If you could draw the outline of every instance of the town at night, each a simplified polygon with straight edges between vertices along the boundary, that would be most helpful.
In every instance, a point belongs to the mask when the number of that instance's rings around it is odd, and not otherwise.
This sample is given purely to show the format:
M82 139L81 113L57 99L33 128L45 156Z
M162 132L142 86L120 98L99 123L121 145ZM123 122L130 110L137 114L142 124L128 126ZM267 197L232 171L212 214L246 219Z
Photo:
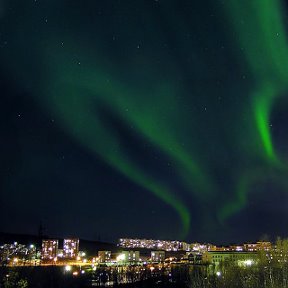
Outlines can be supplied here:
M86 241L78 238L52 239L26 235L3 235L2 238L20 237L26 242L31 239L38 240L37 244L21 244L17 242L9 243L0 246L0 256L2 267L2 275L5 270L3 287L30 287L35 287L39 281L43 283L41 287L53 287L57 285L64 287L184 287L264 287L285 287L287 279L288 240L279 238L273 243L267 240L222 246L217 246L210 243L190 243L174 240L137 239L133 238L120 238L117 244L113 243Z

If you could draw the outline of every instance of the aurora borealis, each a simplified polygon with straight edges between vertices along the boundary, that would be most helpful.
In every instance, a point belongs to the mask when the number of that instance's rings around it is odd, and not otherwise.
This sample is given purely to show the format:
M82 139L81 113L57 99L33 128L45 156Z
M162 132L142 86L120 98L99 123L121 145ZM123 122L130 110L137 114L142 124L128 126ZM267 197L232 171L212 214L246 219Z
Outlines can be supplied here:
M1 118L1 220L0 230L7 231L35 232L40 221L45 223L50 234L80 234L81 237L92 238L100 234L110 239L122 236L219 241L233 241L258 238L265 234L287 236L285 224L288 219L287 145L288 81L287 3L278 0L232 1L144 0L140 1L6 0L0 4L1 33L0 37L2 93Z

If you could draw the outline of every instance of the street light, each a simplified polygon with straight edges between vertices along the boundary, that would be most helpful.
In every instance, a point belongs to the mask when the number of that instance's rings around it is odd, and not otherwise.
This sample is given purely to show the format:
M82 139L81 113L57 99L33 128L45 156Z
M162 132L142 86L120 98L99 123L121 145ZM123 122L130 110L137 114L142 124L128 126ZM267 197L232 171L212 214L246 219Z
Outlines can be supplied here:
M65 267L65 271L68 272L69 272L73 269L72 268L70 265L66 265Z

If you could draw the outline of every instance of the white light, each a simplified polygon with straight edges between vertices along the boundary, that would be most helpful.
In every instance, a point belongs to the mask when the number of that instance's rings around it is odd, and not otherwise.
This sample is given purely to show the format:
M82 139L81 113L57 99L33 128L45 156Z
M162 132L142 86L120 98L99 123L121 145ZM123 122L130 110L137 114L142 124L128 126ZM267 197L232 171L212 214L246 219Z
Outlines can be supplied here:
M72 268L70 265L66 265L68 266L65 266L65 271L69 272L70 270L71 272Z
M221 272L219 271L217 271L216 274L219 278L221 276Z
M245 260L244 263L246 266L251 266L253 263L253 261L249 259L250 260Z
M125 260L125 254L122 254L118 255L116 259L118 260L116 261L121 261Z

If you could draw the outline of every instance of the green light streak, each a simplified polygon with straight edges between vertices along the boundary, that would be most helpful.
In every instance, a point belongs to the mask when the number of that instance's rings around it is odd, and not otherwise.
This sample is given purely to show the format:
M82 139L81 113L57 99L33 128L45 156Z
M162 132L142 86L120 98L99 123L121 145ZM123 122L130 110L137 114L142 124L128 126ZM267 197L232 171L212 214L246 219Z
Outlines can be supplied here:
M153 91L138 91L124 86L114 80L107 83L105 74L101 73L95 73L95 69L90 69L91 73L86 76L82 86L88 88L92 94L96 94L117 113L121 115L123 120L136 126L137 130L152 143L160 148L170 157L175 160L178 166L179 175L184 178L190 187L192 192L197 194L198 197L204 199L211 194L211 185L212 181L208 181L208 174L203 172L203 168L191 158L190 153L183 148L179 143L177 135L177 123L173 123L177 117L182 117L177 113L181 112L179 105L175 100L175 93L173 87L162 84L163 85L156 84ZM163 102L167 102L170 106L176 108L170 111L163 107ZM151 106L147 105L143 106L142 99L145 99ZM141 100L135 99L134 94Z
M183 178L189 188L189 191L195 194L199 198L205 201L211 196L213 183L204 169L191 155L191 149L186 151L184 147L180 144L181 140L177 133L182 130L182 124L180 120L182 116L181 107L177 100L176 95L180 93L173 85L173 83L159 82L159 80L151 84L146 88L133 88L133 85L126 85L118 80L109 73L104 73L109 67L104 61L100 61L95 52L91 56L86 55L87 59L85 62L85 74L80 68L72 65L66 68L67 73L63 75L63 69L69 61L66 54L62 55L56 48L55 53L51 53L51 46L47 62L51 64L53 74L58 76L51 81L58 82L62 77L63 85L73 85L74 82L82 89L89 92L95 100L99 99L125 122L129 125L132 123L136 130L146 139L159 148L170 157L175 164L179 176ZM98 66L107 68L101 70L97 69ZM64 41L68 47L68 41ZM145 99L145 105L143 105L143 99ZM169 103L169 105L163 105L163 103ZM53 57L57 54L57 58Z
M233 0L227 2L227 7L237 33L237 38L239 37L240 46L245 54L247 62L252 72L255 81L256 91L251 94L252 102L254 109L256 125L267 158L275 162L277 157L273 145L269 127L269 120L273 101L283 90L287 86L288 60L288 54L286 34L282 19L281 2L279 1L262 0L252 1L239 1Z
M54 73L49 86L50 93L46 98L44 105L50 107L61 121L65 128L65 130L70 132L84 147L88 147L91 151L99 156L109 165L119 171L132 181L152 193L174 209L177 213L182 223L182 227L181 238L185 238L189 230L190 224L190 214L188 209L181 199L167 187L149 174L141 169L138 163L126 155L122 146L114 132L107 129L97 113L97 107L100 102L104 102L111 108L115 110L114 112L122 117L126 116L126 122L132 121L137 127L141 117L132 117L138 114L139 110L132 113L126 114L120 111L133 110L132 103L127 102L130 96L129 91L124 89L119 85L115 85L107 84L106 78L100 73L96 75L92 73L84 76L82 79L89 80L83 84L79 78L75 82L74 79L80 75L71 66L68 72L63 79L63 73ZM144 121L146 125L141 126L144 130L143 135L147 136L144 132L150 128L153 133L149 135L148 139L154 135L153 126L153 121ZM176 144L172 148L173 143L172 139L167 143L172 149L176 149ZM193 167L190 162L188 167ZM96 111L92 108L96 106ZM92 87L88 84L93 83ZM91 74L93 75L90 81ZM114 101L111 101L112 97Z
M283 9L281 1L260 0L250 1L242 1L232 0L226 2L226 7L231 20L236 31L236 36L245 57L254 79L254 91L250 94L252 108L253 106L255 126L250 133L253 134L253 129L256 129L263 149L262 155L274 165L284 168L277 156L273 143L270 128L270 116L272 107L275 99L281 95L287 88L288 62L288 49L285 28L283 24L283 17L282 13ZM226 203L220 212L220 219L222 221L238 211L246 205L249 186L260 176L250 171L251 175L247 174L241 178L236 191L236 196L234 200ZM259 153L258 146L254 146L255 154Z
M270 114L272 98L271 95L275 95L274 94L273 90L268 88L266 86L264 90L260 92L258 97L255 97L255 102L254 106L256 122L258 130L264 150L266 155L271 161L275 163L279 161L278 160L273 146L269 122L270 124Z
M164 68L153 64L141 67L141 56L145 61L156 58L162 53L162 49L153 53L155 49L168 42L160 27L152 37L146 35L148 41L164 41L158 45L152 46L140 56L130 55L122 62L109 57L118 49L125 49L131 44L129 35L122 43L115 41L115 47L108 51L100 52L107 36L100 35L91 41L82 36L81 28L73 35L61 29L54 36L54 28L38 42L38 32L31 38L37 47L34 61L40 61L41 79L35 86L33 92L44 107L56 114L61 124L82 146L87 148L109 165L143 188L152 193L175 210L181 220L183 236L188 232L191 218L188 207L181 197L149 172L143 169L138 161L132 159L115 132L106 127L97 113L99 103L104 104L113 115L128 127L133 126L136 134L163 153L173 163L173 167L189 192L192 200L200 200L203 220L209 211L205 211L205 203L209 203L214 215L218 212L219 219L223 221L246 206L251 185L261 182L270 165L278 171L286 171L285 166L280 160L271 135L270 116L276 98L287 92L288 56L286 33L283 21L282 2L278 0L226 0L224 5L233 25L231 36L236 44L239 60L247 70L247 85L243 90L243 101L239 108L230 104L235 100L223 102L223 109L212 107L210 115L202 114L199 107L220 92L225 93L225 88L216 92L209 88L202 94L203 79L216 80L210 67L205 67L205 54L199 53L200 57L196 60L199 51L203 48L190 37L191 28L175 14L171 22L163 28L171 36L173 49L178 50L178 54L192 56L187 51L196 47L192 64L200 68L183 71L182 62L169 49L165 52L172 57L159 60L173 63L173 71L165 74ZM13 74L22 81L23 87L35 85L26 72L29 61L22 59L24 50L17 56L18 51L6 61L8 67L13 61ZM223 167L229 167L233 153L237 154L235 166L231 165L233 171L223 170L232 180L227 182L219 176ZM19 43L26 41L26 34L21 30L29 32L32 26L32 22L25 28L17 26L18 39ZM228 189L232 191L221 208L211 200L225 194ZM192 106L196 107L189 117L182 117L184 104ZM133 73L143 69L144 80L134 83ZM179 75L189 79L190 83L173 80ZM167 10L163 7L167 20L172 7L168 2ZM242 140L244 132L238 134L238 128L247 131L247 139ZM229 84L234 89L235 82L227 83L224 78L223 83L231 91ZM205 141L210 141L215 150L207 148ZM255 163L265 166L262 170L254 167ZM128 69L119 68L126 60ZM121 71L127 71L128 78L122 77ZM238 162L238 155L243 156L243 164ZM243 109L243 117L239 116L237 109ZM204 102L196 98L207 95ZM203 137L204 141L197 143L197 137ZM219 128L219 136L212 134ZM81 66L75 60L79 55ZM185 71L190 71L192 75L184 75ZM82 40L75 44L77 36ZM111 23L111 32L114 28L115 23ZM218 171L210 177L209 172ZM223 110L223 118L218 116ZM188 93L191 98L185 98ZM219 151L219 156L213 157ZM153 20L149 25L154 26ZM248 85L250 90L245 90ZM46 74L42 70L47 69Z
M244 178L243 176L240 182L239 180L238 187L236 188L236 192L232 200L227 201L218 214L218 218L221 223L225 223L223 222L234 214L238 212L244 207L245 207L247 200L247 190L250 184L252 184L251 178L247 177L247 175L246 174Z
M287 190L288 186L288 182L286 180L288 170L287 167L281 166L272 169L268 165L263 167L255 167L254 169L248 170L244 173L239 178L237 185L236 192L232 200L227 201L226 205L223 207L218 215L219 221L223 223L226 219L230 217L234 214L240 211L244 208L247 202L248 194L247 196L248 191L253 192L253 185L257 184L256 188L260 184L264 185L266 181L271 181L281 187Z

